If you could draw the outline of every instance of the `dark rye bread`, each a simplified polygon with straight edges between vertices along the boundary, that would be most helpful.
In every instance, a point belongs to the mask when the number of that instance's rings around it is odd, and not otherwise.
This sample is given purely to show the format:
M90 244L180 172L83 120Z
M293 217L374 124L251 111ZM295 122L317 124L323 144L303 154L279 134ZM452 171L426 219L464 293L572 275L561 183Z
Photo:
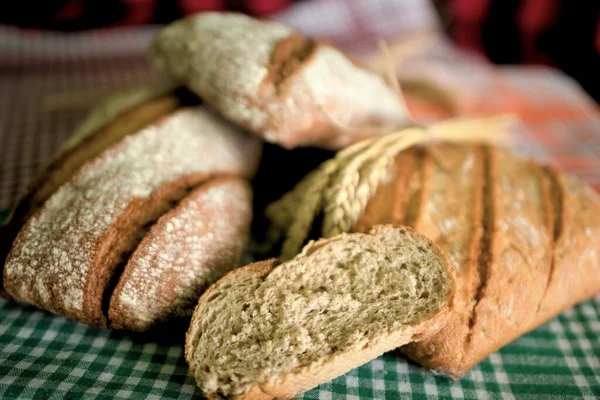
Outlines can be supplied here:
M32 182L13 210L9 221L2 229L2 241L0 245L0 295L3 290L2 276L1 271L11 246L19 231L27 219L36 212L45 201L63 184L68 181L83 164L126 136L138 131L153 122L171 113L182 104L182 98L177 95L176 87L171 84L156 84L127 90L114 95L95 108L79 126L74 134L51 162ZM4 292L6 298L8 293Z
M444 254L426 238L408 228L395 228L388 226L377 226L367 234L344 234L310 243L293 259L283 263L273 260L252 264L229 273L208 289L200 299L187 334L185 355L192 374L208 399L286 399L343 374L403 344L429 336L443 327L452 310L455 287L453 271Z
M151 61L156 68L183 83L228 119L261 136L267 141L289 148L300 146L315 146L337 149L368 136L384 134L408 124L408 117L398 94L380 76L350 59L333 46L306 38L284 26L272 21L260 21L241 14L208 12L196 14L170 24L159 32L149 50Z
M160 217L137 247L127 262L118 284L110 296L109 323L110 328L134 331L144 331L170 320L191 316L200 295L214 282L232 269L238 266L247 243L252 215L252 190L245 179L234 177L219 177L202 184L183 199L176 207Z
M138 132L128 136L84 164L70 180L61 186L25 224L13 244L5 265L4 280L7 291L16 299L75 320L101 327L106 326L107 294L125 262L155 220L170 209L188 193L189 189L215 175L234 175L250 177L254 174L260 157L261 143L202 107L192 107L182 109Z
M355 231L365 231L372 225L390 222L409 225L432 240L446 252L458 275L458 287L455 311L444 329L434 336L401 348L408 356L428 367L459 378L474 365L492 352L557 315L569 307L600 291L600 198L588 187L573 178L522 159L502 149L486 146L437 144L408 150L397 157L396 170L397 178L381 185L355 227Z

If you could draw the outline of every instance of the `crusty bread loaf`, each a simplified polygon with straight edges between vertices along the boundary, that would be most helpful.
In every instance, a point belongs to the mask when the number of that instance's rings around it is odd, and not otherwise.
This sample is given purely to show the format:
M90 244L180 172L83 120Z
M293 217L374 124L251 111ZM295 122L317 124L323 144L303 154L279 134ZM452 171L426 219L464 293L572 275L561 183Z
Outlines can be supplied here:
M83 165L71 179L60 187L27 222L20 231L7 258L4 273L5 289L17 299L91 325L106 326L106 314L108 306L106 291L115 273L138 244L147 228L186 194L188 189L212 176L231 174L251 177L259 162L261 143L200 106L180 110L147 128L126 137Z
M445 256L428 240L410 229L379 226L367 234L347 234L311 243L294 259L279 265L277 260L264 261L235 270L218 281L199 300L186 339L186 359L198 384L208 398L265 399L288 398L342 374L394 348L438 331L446 321L453 306L454 286L453 272Z
M330 148L339 148L366 136L387 133L407 124L407 115L397 93L378 75L352 61L334 47L306 38L275 22L260 21L240 14L212 12L197 14L175 22L160 31L150 49L150 57L155 67L184 83L227 118L262 136L268 141L290 148L298 146L320 146Z
M160 218L141 242L127 262L118 284L111 295L109 314L110 328L143 331L175 318L191 316L198 299L208 286L232 269L238 266L247 242L252 214L250 186L244 179L232 177L215 178L194 190L182 200L180 204Z
M432 240L446 252L458 275L458 287L455 310L444 330L429 338L403 347L403 351L410 357L426 366L459 378L471 367L497 349L577 303L600 291L600 197L579 181L520 158L505 150L487 146L436 144L403 152L397 159L396 177L381 185L356 226L355 231L367 231L371 225L389 222L409 225Z
M181 101L175 94L175 85L168 83L140 87L117 93L95 108L79 126L52 161L34 180L20 199L13 211L7 226L3 228L3 237L0 246L0 271L1 273L7 255L16 236L28 217L34 214L45 201L63 184L68 181L83 164L126 136L139 130L170 113L180 106ZM0 273L0 293L3 289L2 274Z

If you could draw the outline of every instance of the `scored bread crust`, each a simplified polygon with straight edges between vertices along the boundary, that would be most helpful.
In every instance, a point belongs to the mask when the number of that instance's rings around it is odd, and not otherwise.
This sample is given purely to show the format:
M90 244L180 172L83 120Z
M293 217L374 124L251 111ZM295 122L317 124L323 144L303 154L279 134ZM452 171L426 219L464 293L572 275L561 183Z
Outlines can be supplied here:
M417 323L406 323L403 330L391 332L380 332L379 336L358 349L353 348L339 353L318 365L312 364L296 368L281 377L273 377L265 382L253 384L246 393L228 397L236 400L287 399L347 372L401 345L433 335L443 327L452 313L456 288L454 272L445 255L433 242L423 237L441 259L441 263L445 268L452 283L446 306L425 320ZM200 322L202 317L201 310L203 304L221 289L241 280L252 279L264 280L279 264L279 260L271 259L242 267L227 274L203 294L193 315L189 330L186 337L185 356L190 368L191 375L195 376L196 367L194 355L196 351ZM331 238L309 243L299 256L307 255L334 241L343 240L347 233ZM368 234L375 235L385 231L390 226L375 226ZM209 399L221 399L218 393L202 392ZM411 228L396 228L416 235Z
M111 145L116 143L125 136L134 133L160 118L172 112L180 106L180 101L173 93L175 85L166 83L140 87L117 93L92 110L86 119L79 125L74 134L65 144L51 162L34 180L28 187L25 193L19 200L3 230L3 239L0 245L0 296L9 297L3 288L2 270L11 245L25 221L38 210L40 206L88 160L96 156Z
M428 345L408 345L403 348L405 352L412 348L425 349L418 360L423 363L426 358L430 364L456 364L461 362L462 354L454 349L463 345L469 333L468 324L471 300L476 290L477 282L477 263L482 232L480 224L483 214L483 192L484 170L482 149L478 146L446 146L442 145L427 153L418 148L401 153L396 160L395 178L379 186L376 193L370 201L354 230L362 233L374 224L387 222L392 218L394 225L411 225L439 246L446 254L461 280L458 286L454 310L443 331L424 340ZM414 207L416 215L408 212L409 197L418 198ZM413 181L412 190L406 186L408 180Z
M555 218L554 229L555 235L550 272L546 290L539 304L537 317L534 323L536 326L548 320L556 315L558 310L563 310L600 292L600 196L587 185L575 178L564 174L552 168L547 168L545 172L548 179L552 181L559 198L554 207L554 214Z
M343 53L332 46L305 38L286 27L275 22L260 21L240 14L211 12L194 15L175 22L159 32L149 50L151 61L156 68L183 82L227 118L262 136L268 141L290 148L310 145L338 149L364 137L387 133L407 124L408 117L398 95L380 76L346 57Z
M435 242L448 254L457 272L459 285L455 311L448 324L442 331L420 342L407 345L401 349L410 357L425 366L458 378L489 354L568 308L600 291L600 197L581 182L553 170L519 158L508 152L495 147L436 144L406 151L402 157L424 151L425 155L421 165L409 172L418 179L419 198L416 216L394 222L409 225ZM390 191L381 185L354 229L367 230L370 223L385 223L391 214L403 214L394 208L407 208L408 189L398 191L395 198L385 194ZM398 184L407 178L399 176L388 185Z
M110 328L143 331L169 319L190 316L200 294L213 282L238 265L248 238L252 212L250 186L245 180L233 177L219 177L211 180L191 192L175 208L164 215L152 227L129 259L116 287L111 296L109 312Z
M171 202L180 200L189 188L215 174L233 174L249 177L255 172L260 156L261 143L201 107L193 107L180 110L151 126L127 137L88 162L41 207L26 223L17 237L9 254L4 271L6 289L17 299L81 322L102 327L107 326L102 301L112 275L140 240L146 226L172 207Z

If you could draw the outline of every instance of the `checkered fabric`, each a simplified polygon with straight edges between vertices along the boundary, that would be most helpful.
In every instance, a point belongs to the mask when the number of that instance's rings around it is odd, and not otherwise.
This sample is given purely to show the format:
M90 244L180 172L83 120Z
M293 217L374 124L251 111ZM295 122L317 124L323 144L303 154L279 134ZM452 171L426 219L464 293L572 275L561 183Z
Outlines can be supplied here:
M0 219L6 217L8 208L33 174L39 171L93 103L110 91L156 80L158 76L150 70L142 53L155 28L122 29L73 35L22 33L0 26ZM181 345L168 345L140 336L95 329L11 302L0 301L0 399L185 399L202 397L188 374ZM300 396L305 399L418 398L492 399L497 398L600 398L600 295L575 307L488 357L458 382L433 374L392 352ZM597 108L569 78L550 70L535 68L497 68L461 53L438 37L415 48L403 39L392 42L393 63L400 78L430 80L451 93L458 114L469 116L511 112L522 118L526 124L516 145L520 151L571 172L600 189L600 116ZM376 0L367 2L330 0L316 3L303 2L276 18L313 34L326 37L360 53L372 48L375 38L410 34L430 30L436 22L433 12L425 1ZM418 118L429 119L436 114L422 104L413 107Z

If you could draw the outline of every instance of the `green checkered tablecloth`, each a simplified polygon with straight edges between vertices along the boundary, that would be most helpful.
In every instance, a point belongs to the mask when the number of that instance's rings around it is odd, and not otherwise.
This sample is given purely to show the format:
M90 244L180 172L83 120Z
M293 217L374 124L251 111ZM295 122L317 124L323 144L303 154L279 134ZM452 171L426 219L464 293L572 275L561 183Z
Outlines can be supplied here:
M189 399L202 397L188 371L183 355L183 344L161 345L162 340L97 329L40 311L32 307L0 300L0 399ZM336 379L304 394L301 399L445 398L462 399L523 398L600 398L600 295L593 299L574 307L548 323L493 354L458 381L435 375L394 353L387 354Z
M187 372L182 345L164 346L130 337L122 333L96 329L17 304L0 301L0 399L189 399L202 397ZM469 399L504 398L600 398L600 296L573 308L548 323L493 354L458 381L435 375L392 352L302 395L302 399L439 398Z

